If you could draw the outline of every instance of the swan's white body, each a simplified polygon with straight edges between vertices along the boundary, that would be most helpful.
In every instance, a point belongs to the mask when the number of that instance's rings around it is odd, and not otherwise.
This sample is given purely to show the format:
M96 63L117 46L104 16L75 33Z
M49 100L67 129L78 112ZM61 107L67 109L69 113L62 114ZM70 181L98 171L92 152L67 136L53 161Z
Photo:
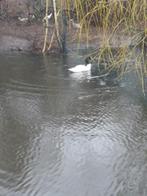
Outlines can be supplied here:
M74 67L68 69L69 71L77 73L78 72L90 71L91 69L91 63L90 63L86 65L77 65Z

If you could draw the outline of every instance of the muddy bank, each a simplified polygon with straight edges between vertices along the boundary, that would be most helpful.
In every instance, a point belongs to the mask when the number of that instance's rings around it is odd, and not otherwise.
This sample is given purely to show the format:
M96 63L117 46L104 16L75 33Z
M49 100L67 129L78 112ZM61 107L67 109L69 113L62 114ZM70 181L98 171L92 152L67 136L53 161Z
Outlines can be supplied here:
M31 45L30 41L27 40L27 39L15 37L16 36L4 35L0 37L0 51L30 51L31 49Z
M22 0L24 1L16 0L0 0L0 52L13 51L20 51L18 52L25 51L30 52L41 53L43 48L44 36L45 29L43 25L42 19L44 18L45 14L44 10L45 6L43 0ZM117 48L133 45L132 37L131 33L123 32L123 26L120 31L117 27L117 32L113 29L108 32L104 32L104 30L98 29L90 26L87 33L87 29L83 30L73 28L69 20L74 18L72 13L65 23L67 22L67 30L66 35L67 51L77 50L77 47L84 48L92 48L96 49L101 47L103 45L110 47ZM49 53L60 52L59 47L55 34L53 37L54 27L54 21L53 16L49 22L47 48L47 52ZM49 7L49 13L53 13L52 7ZM62 15L59 20L59 23L63 23ZM62 27L58 29L62 29L61 34L64 33ZM23 19L29 19L26 21L20 21Z
M44 37L44 30L45 30L42 23L41 22L27 23L23 23L15 19L16 20L4 21L0 21L0 52L13 51L29 51L33 52L40 53L42 52ZM81 34L80 38L79 37L79 33L77 30L73 29L70 27L68 27L67 40L67 48L70 52L70 50L74 50L78 47L86 48L90 47L97 48L101 47L105 36L100 30L99 32L95 29L93 28L90 33L90 38L87 42L87 36L86 31ZM113 36L110 43L112 47L123 47L127 46L131 44L131 37L127 35L124 35L118 34ZM54 35L54 40L50 49L48 52L57 52L59 48L56 39ZM50 25L49 28L48 43L47 43L49 46L54 29L54 25ZM79 40L80 39L80 45L78 44ZM108 35L109 37L109 32Z
M12 20L14 21L0 21L0 27L1 25L0 32L0 52L13 51L34 51L36 50L41 51L41 46L40 46L43 39L43 27L37 24L27 25L29 24L21 24L16 20ZM35 44L35 43L39 45L37 47Z

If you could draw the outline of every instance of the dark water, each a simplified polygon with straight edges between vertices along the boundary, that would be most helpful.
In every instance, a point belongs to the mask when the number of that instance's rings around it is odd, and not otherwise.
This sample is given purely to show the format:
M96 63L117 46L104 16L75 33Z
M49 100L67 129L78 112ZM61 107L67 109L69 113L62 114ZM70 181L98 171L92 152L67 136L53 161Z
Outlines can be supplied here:
M65 60L61 57L45 57L21 55L17 56L13 55L5 56L0 55L0 60L0 196L147 196L147 107L146 100L138 90L134 82L129 83L126 79L121 87L117 86L99 86L99 81L93 80L88 80L89 74L71 74L67 72L63 65Z

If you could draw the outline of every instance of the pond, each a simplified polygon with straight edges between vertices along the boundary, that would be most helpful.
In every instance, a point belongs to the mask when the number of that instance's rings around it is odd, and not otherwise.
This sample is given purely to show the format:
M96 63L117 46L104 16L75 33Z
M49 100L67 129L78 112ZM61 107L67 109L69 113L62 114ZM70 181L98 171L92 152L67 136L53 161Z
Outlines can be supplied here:
M54 55L46 57L34 55L0 55L0 196L103 196L147 196L147 106L146 101L141 92L136 81L136 86L133 80L124 79L120 85L107 85L101 86L97 79L89 80L90 76L86 73L78 74L68 72L65 64L76 64L75 56L66 58L61 56Z

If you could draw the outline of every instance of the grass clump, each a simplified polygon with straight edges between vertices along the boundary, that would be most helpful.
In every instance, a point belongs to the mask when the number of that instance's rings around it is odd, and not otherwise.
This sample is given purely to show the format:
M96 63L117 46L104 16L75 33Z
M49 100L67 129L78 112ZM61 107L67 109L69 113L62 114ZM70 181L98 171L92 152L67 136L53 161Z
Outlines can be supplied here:
M135 70L140 78L141 79L142 87L144 86L144 78L147 74L147 1L145 0L91 0L83 1L75 0L75 6L78 18L81 24L82 28L86 30L89 38L91 37L90 29L93 26L101 32L104 38L102 42L100 47L92 54L95 59L99 62L98 65L102 62L107 61L105 67L108 71L115 68L120 71L121 75L130 70ZM117 37L125 36L130 37L129 43L124 46L117 45L113 46L112 41ZM128 59L132 59L133 63L127 69L123 66ZM124 42L126 41L124 37Z
M147 46L147 0L86 0L61 0L59 4L59 1L57 11L67 10L68 19L72 18L81 25L78 36L79 37L78 41L81 42L83 38L83 32L86 33L87 44L93 36L92 30L91 29L95 28L95 35L100 31L103 39L102 39L101 43L95 51L90 54L98 63L98 65L103 61L105 65L104 68L108 71L115 68L120 71L121 75L127 71L132 70L136 70L136 71L143 82L143 77L147 75L147 62L146 58ZM116 44L112 44L116 37L122 37L124 36L129 37L129 43L125 44ZM133 66L127 69L122 66L129 59L133 59ZM126 41L124 37L122 43ZM75 13L73 17L71 13Z

